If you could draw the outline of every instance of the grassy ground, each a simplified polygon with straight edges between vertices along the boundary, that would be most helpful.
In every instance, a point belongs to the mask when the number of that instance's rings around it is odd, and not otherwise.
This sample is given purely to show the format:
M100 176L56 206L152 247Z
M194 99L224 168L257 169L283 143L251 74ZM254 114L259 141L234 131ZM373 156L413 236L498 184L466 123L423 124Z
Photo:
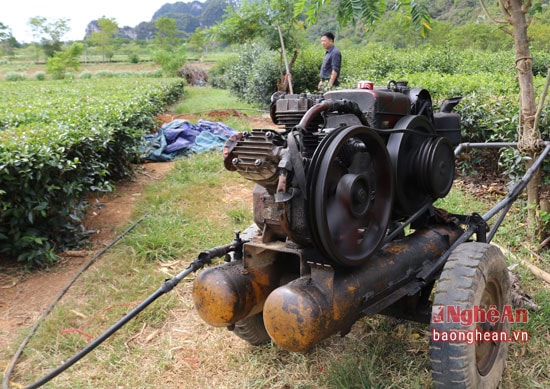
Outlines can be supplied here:
M185 97L175 108L175 112L179 114L195 115L199 115L222 109L228 111L234 110L252 115L264 112L265 111L238 100L232 96L228 91L209 87L188 87L185 92Z
M196 313L191 299L192 277L180 284L175 291L161 298L101 346L45 387L55 388L365 388L430 388L431 384L428 349L429 333L427 326L376 316L360 320L346 337L333 336L306 353L290 353L271 345L253 348L223 328L214 328L203 323ZM14 383L27 384L43 376L84 347L91 337L97 336L153 291L167 278L183 269L199 251L232 241L234 230L247 227L252 217L250 200L252 184L236 174L224 170L218 152L179 160L174 170L163 180L148 187L136 210L134 219L148 215L123 241L108 252L84 275L43 324L27 348L12 378ZM529 330L531 342L511 345L502 388L541 388L550 386L550 336L548 324L550 305L547 287L522 267L514 270L522 275L522 286L541 307L540 311L531 313L529 322L516 328ZM519 200L496 237L496 242L523 259L532 260L523 240L523 211ZM496 202L494 198L484 201L470 193L467 187L459 185L439 205L454 212L484 212ZM194 103L191 99L205 90L189 88L185 110L201 111L211 109L202 105L203 95ZM538 265L548 270L550 261L547 255ZM12 353L25 333L14 339ZM231 107L236 103L231 101L224 106L220 101L216 107Z

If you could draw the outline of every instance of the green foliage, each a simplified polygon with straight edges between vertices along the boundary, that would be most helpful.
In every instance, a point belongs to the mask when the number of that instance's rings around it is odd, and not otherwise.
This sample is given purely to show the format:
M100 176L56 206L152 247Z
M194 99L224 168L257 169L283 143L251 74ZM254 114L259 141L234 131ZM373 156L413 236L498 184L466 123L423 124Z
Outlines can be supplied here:
M140 78L123 80L76 80L70 83L44 82L38 87L30 81L13 88L6 84L0 97L0 106L11 108L0 111L0 221L0 240L1 252L16 256L29 267L48 265L55 258L54 251L77 245L86 236L82 221L86 205L84 195L90 191L109 191L113 181L132 175L132 163L139 157L138 147L143 135L156 127L154 116L183 93L183 81L178 79L162 80Z
M46 57L53 57L55 53L61 50L62 46L61 39L66 33L70 31L69 22L71 20L62 18L49 21L44 17L38 16L30 19L29 24L33 32L34 38L41 40L41 45L45 53Z
M93 74L91 71L87 70L86 70L82 72L78 75L79 80L80 79L88 79L92 78Z
M177 76L179 69L183 67L187 59L187 52L185 46L181 45L177 47L173 47L169 49L159 49L154 52L152 56L154 62L160 65L164 74L170 76Z
M11 37L12 37L11 29L7 26L1 22L0 23L0 42L3 42L7 40Z
M240 44L249 43L256 40L260 40L269 48L273 50L281 50L281 46L279 32L279 28L284 39L284 43L285 47L288 51L292 51L300 46L301 33L304 29L303 23L294 15L294 0L271 0L269 1L244 3L239 7L228 9L228 13L224 20L211 29L211 33L216 40L226 44Z
M269 104L271 95L277 90L277 81L280 75L280 70L277 64L277 55L276 53L257 43L251 43L243 46L238 58L227 68L227 72L224 75L226 85L230 91L244 100L249 103L257 103L265 106Z
M188 44L189 49L196 52L203 54L206 52L208 44L209 44L207 34L202 28L198 27L197 28L194 33L190 36Z
M81 43L75 42L66 50L57 52L53 57L48 58L47 62L46 67L47 72L51 74L53 79L57 80L64 79L66 75L66 71L69 67L75 70L78 70L79 64L79 58L83 51L83 46Z
M118 25L116 20L107 18L100 18L97 23L100 31L93 31L90 38L90 41L101 48L102 55L103 61L109 59L113 56L113 52L110 46L113 44L114 37L118 32Z
M160 17L155 22L156 33L155 31L155 45L160 49L165 51L169 51L172 47L176 46L181 43L178 37L178 32L175 20L167 17Z
M229 89L229 83L227 77L228 72L234 65L238 60L238 54L230 54L232 55L225 56L217 61L215 65L209 71L209 84L216 88L225 89Z
M379 21L384 13L388 11L386 0L341 0L337 9L336 18L340 24L344 26L349 23L369 25L373 25ZM427 6L424 2L420 2L413 0L405 0L393 2L393 11L399 11L405 7L408 11L408 19L413 29L417 31L422 37L426 37L431 29L431 21ZM306 14L306 20L310 23L316 23L323 7L331 3L330 0L296 0L295 5L294 12L296 16Z
M43 39L52 41L56 42L60 42L62 37L70 30L69 23L70 20L62 18L49 21L44 17L38 16L30 19L29 23L35 37L39 37Z
M542 210L541 209L541 214L542 230L544 231L548 231L550 228L550 212L549 212Z
M46 73L43 71L38 71L34 74L34 78L38 81L44 81L46 78Z
M246 102L263 106L268 106L272 94L277 91L277 82L280 78L282 70L279 64L280 55L257 42L250 44L244 45L238 55L234 54L219 61L209 72L209 82L213 87L228 89L236 96ZM319 76L319 70L322 60L322 54L319 50L309 49L299 52L298 58L292 70L293 89L296 93L310 91L315 91Z
M277 81L280 75L280 69L277 61L273 59L278 57L271 51L263 51L249 63L254 65L249 67L249 71L243 74L246 81L242 84L239 83L239 74L234 74L235 85L239 85L239 87L243 87L243 95L247 103L254 103L257 101L266 106L270 103L272 94L277 90ZM243 72L247 65L241 62Z
M535 76L539 76L546 77L547 71L550 66L550 51L546 50L532 50L531 52L533 59L533 73Z
M128 62L135 64L138 64L140 60L139 55L137 53L133 52L133 53L128 54Z
M25 73L17 72L10 72L6 74L5 79L7 81L23 81L27 78L26 77Z
M550 26L547 21L545 23L538 21L534 21L530 26L528 31L531 39L530 43L532 47L538 50L546 51L546 52L550 51L550 41L548 38L550 35Z
M312 48L308 48L300 51L292 73L293 90L297 93L307 91L314 93L317 93L316 89L319 81L319 70L322 64L323 54L321 50Z

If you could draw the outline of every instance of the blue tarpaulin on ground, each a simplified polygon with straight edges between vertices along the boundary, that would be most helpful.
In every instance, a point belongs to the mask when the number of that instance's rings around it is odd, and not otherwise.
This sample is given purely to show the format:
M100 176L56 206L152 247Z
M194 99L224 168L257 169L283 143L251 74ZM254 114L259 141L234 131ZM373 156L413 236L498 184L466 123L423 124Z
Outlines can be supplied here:
M157 133L145 136L142 143L140 151L142 160L147 160L159 162L166 161L170 161L181 156L186 156L195 153L200 153L215 149L221 150L229 137L236 132L234 129L220 122L212 122L201 119L198 120L197 124L193 124L187 120L177 119L163 125Z

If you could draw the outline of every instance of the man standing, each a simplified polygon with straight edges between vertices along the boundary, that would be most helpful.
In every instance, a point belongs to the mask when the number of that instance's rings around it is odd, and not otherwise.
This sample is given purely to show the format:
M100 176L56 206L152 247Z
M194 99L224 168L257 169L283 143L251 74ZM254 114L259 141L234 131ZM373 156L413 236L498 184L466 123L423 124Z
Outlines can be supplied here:
M341 62L341 53L334 45L334 34L331 32L325 32L321 37L321 43L326 52L320 71L320 81L318 85L318 89L321 90L325 81L328 81L327 87L329 88L338 86L339 82L338 77L339 77Z

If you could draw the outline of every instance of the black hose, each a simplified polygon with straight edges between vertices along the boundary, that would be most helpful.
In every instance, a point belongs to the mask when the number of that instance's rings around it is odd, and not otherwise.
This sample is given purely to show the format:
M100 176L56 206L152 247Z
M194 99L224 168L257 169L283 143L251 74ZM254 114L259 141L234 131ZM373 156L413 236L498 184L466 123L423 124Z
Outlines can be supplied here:
M163 294L170 292L178 283L188 275L211 263L213 258L224 256L231 252L236 252L236 256L240 255L239 251L247 241L241 239L237 231L236 236L232 243L226 245L215 247L207 251L201 252L195 260L184 270L172 278L167 280L151 295L101 335L63 364L41 379L30 385L26 389L38 388L51 380L77 362L103 342Z
M97 253L87 262L82 267L69 282L59 293L49 306L46 309L31 329L29 333L20 345L13 357L8 367L5 371L2 384L3 389L9 389L9 379L17 361L31 338L36 332L39 326L59 301L79 277L102 255L119 241L149 215L145 215L135 222L122 233L118 236L108 245Z
M40 387L54 378L77 362L103 342L158 298L164 294L169 292L184 278L191 273L203 267L205 264L201 259L197 258L183 271L177 275L163 283L159 289L158 289L146 299L101 335L63 364L41 379L30 385L25 389L32 389Z

